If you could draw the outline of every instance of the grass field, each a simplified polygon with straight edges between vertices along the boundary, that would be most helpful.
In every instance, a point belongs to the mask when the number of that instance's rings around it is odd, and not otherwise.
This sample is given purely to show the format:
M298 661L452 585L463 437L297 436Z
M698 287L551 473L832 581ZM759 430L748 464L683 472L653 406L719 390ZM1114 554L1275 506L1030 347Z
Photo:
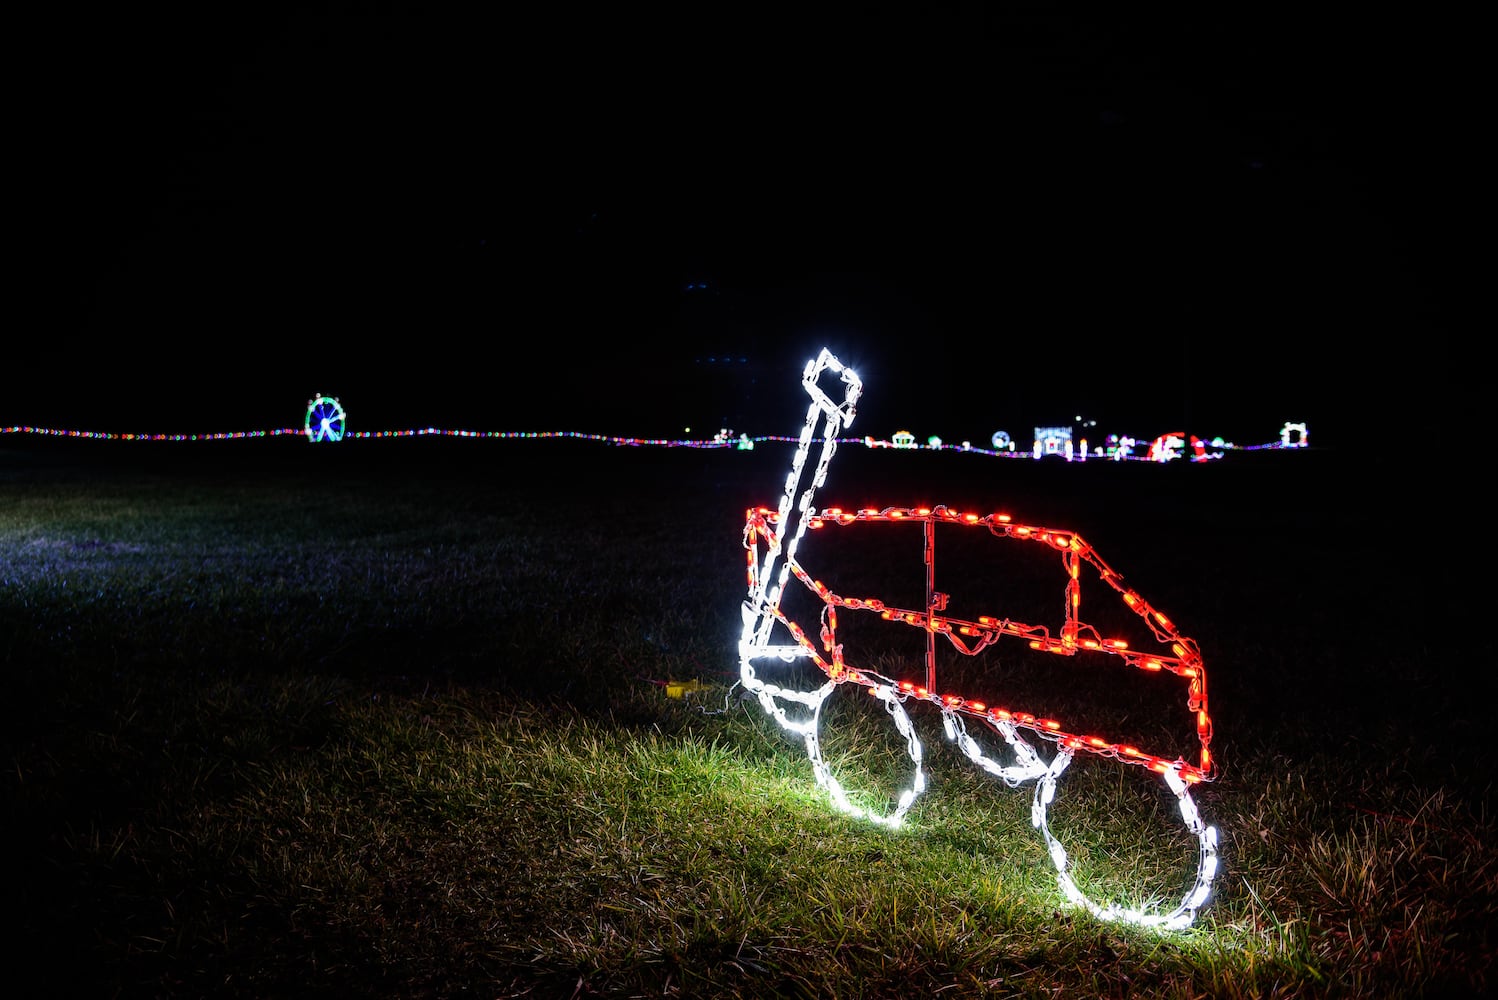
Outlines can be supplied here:
M1195 925L1176 934L1099 922L1066 902L1030 816L1030 785L1013 790L974 768L917 712L930 786L897 831L865 824L830 809L801 747L736 688L746 506L778 500L790 446L745 452L631 448L565 441L386 440L319 445L287 439L239 442L0 442L0 649L6 674L4 808L11 849L11 979L66 997L616 997L1114 997L1485 996L1493 992L1498 893L1488 667L1460 519L1447 519L1449 497L1382 471L1356 474L1334 452L1236 454L1209 466L1106 466L843 449L818 506L952 505L1075 530L1200 645L1208 668L1221 776L1193 794L1221 835L1221 876ZM1088 855L1080 870L1102 892L1133 885L1178 898L1192 860L1140 770L1094 758L1066 772L1057 805ZM828 758L872 789L904 779L883 713L846 699L826 721ZM1059 704L1082 711L1095 691L1084 674L1067 674ZM867 651L887 671L921 672L878 646ZM964 684L1005 684L977 671Z

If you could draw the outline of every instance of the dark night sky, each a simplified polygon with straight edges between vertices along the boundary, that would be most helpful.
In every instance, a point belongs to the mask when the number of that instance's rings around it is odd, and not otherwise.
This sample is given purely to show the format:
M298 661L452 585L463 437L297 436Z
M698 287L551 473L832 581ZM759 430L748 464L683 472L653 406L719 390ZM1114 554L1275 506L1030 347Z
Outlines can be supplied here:
M859 368L868 389L859 432L980 437L1086 415L1130 434L1185 428L1258 444L1291 418L1310 422L1314 442L1350 443L1387 412L1456 405L1481 383L1459 356L1472 322L1456 304L1475 272L1463 246L1475 205L1476 119L1464 82L1476 74L1463 24L1281 15L1262 5L1227 12L1057 11L1052 4L976 4L743 8L735 12L505 14L476 19L264 7L245 17L122 13L37 27L12 156L22 159L20 267L11 273L24 324L9 335L0 422L179 432L292 426L314 392L338 394L362 430L427 425L654 434L724 420L749 433L790 433L800 418L773 397L824 343Z

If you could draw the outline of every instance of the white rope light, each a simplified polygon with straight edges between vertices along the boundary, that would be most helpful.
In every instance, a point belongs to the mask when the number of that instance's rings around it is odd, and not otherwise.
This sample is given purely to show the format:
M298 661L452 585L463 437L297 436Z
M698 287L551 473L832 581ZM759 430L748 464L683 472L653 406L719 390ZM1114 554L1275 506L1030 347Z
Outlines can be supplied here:
M1045 773L1047 769L1031 745L1018 735L1016 728L1011 722L1001 721L990 723L1015 752L1017 763L1012 765L1002 765L983 754L977 743L967 732L961 716L949 709L943 709L944 726L947 737L957 743L965 755L985 770L1004 781L1010 787L1017 787L1025 781L1032 780Z
M805 367L802 384L812 398L777 508L750 508L744 529L748 591L739 646L741 682L781 726L802 738L817 781L838 810L896 828L926 786L921 746L904 703L928 701L941 712L945 735L968 759L1012 788L1036 780L1031 819L1044 838L1063 895L1099 919L1174 930L1189 926L1208 899L1218 868L1217 829L1204 823L1190 794L1190 786L1214 777L1205 669L1198 646L1132 588L1075 532L1014 523L1005 515L970 516L942 507L815 511L811 501L823 484L842 429L852 423L863 384L826 349ZM1147 673L1170 673L1183 680L1199 746L1197 762L1159 755L1105 737L1069 731L1060 721L936 692L935 644L939 636L964 655L974 655L1001 638L1022 638L1031 649L1071 657L1109 657ZM1178 802L1182 819L1198 847L1197 873L1179 904L1169 911L1096 902L1077 886L1066 849L1050 828L1049 813L1059 779L1078 750L1159 773ZM1065 621L1056 633L1044 626L985 616L969 621L945 615L947 596L934 589L935 533L936 523L982 528L1003 539L1041 544L1061 554L1065 574ZM867 523L917 522L926 530L927 597L924 608L896 608L878 599L836 594L805 571L796 556L807 529ZM855 805L823 755L820 733L825 702L836 688L852 681L883 702L914 766L913 779L886 813ZM851 614L872 613L889 622L921 629L927 634L926 685L895 680L847 665L837 635L839 608ZM1089 565L1169 652L1137 652L1124 640L1104 638L1081 618L1081 567ZM817 643L782 611L781 601L793 578L818 597L823 607ZM826 681L809 691L790 688L760 676L807 660L821 671ZM988 756L969 732L965 719L975 719L1000 736L1014 757L1008 764ZM1048 765L1021 731L1056 746ZM820 384L829 373L842 381L843 399L838 403ZM821 444L808 487L801 487L814 442Z
M904 816L917 796L925 789L925 777L921 766L922 746L915 734L910 719L893 688L887 685L876 685L868 690L883 702L899 733L906 741L907 752L915 767L912 785L899 795L894 811L886 815L859 807L849 800L842 785L834 775L822 756L817 732L820 722L821 702L811 725L803 732L807 750L818 784L827 790L834 804L841 810L854 816L895 828L900 826Z
M1204 824L1177 769L1167 769L1162 777L1178 801L1180 812L1187 828L1198 840L1199 858L1195 880L1180 903L1170 912L1122 907L1116 904L1101 905L1084 894L1076 885L1069 871L1069 855L1049 827L1048 810L1056 794L1058 777L1072 761L1073 753L1069 748L1062 746L1036 786L1032 807L1032 824L1044 837L1063 892L1070 901L1087 909L1097 918L1171 930L1183 929L1192 923L1199 908L1206 902L1218 868L1216 828Z

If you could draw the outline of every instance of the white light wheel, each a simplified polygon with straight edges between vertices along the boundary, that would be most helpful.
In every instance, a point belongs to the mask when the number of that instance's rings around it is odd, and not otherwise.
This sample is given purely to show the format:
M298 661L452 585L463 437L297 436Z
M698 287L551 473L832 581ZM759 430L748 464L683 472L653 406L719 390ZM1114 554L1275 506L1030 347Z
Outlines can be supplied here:
M1102 894L1093 888L1094 882L1114 884L1115 878L1094 878L1086 861L1070 856L1052 827L1051 807L1056 796L1058 778L1072 761L1073 752L1062 746L1036 785L1032 806L1032 823L1043 835L1063 893L1073 903L1083 907L1100 919L1175 930L1189 926L1208 898L1218 867L1216 828L1204 824L1189 793L1189 788L1174 768L1161 775L1169 794L1156 795L1157 802L1146 808L1146 817L1156 812L1175 812L1174 821L1185 823L1185 834L1176 829L1173 836L1159 839L1159 852L1172 851L1183 841L1191 842L1197 855L1196 871L1179 903L1170 908L1158 900L1173 898L1173 889L1170 894L1136 886L1127 890L1138 898L1100 902L1094 897ZM1116 855L1116 845L1095 844L1091 850L1100 855ZM1152 859L1146 858L1141 861L1142 868L1155 868ZM1153 815L1154 819L1173 824L1169 816ZM1104 764L1100 758L1089 757L1089 763ZM1142 819L1138 814L1130 814L1129 821Z
M346 414L342 406L336 398L322 395L318 395L309 401L304 424L304 431L309 441L315 442L328 441L335 442L342 439L346 430Z
M903 705L892 687L888 685L878 685L868 688L849 682L837 687L854 697L879 699L904 744L902 748L914 766L910 785L895 798L893 810L885 812L858 804L853 798L869 801L876 797L857 790L851 797L824 757L820 732L826 698L816 706L814 723L804 734L805 744L818 784L825 788L836 807L851 815L891 827L899 826L914 800L925 789L925 777L922 765L922 747Z
M961 715L951 710L943 710L944 731L948 739L956 743L967 757L986 771L999 778L1010 787L1016 787L1023 782L1035 779L1046 773L1047 767L1032 747L1018 732L1013 723L1005 720L983 719L1001 738L1006 747L1003 751L991 751L969 733ZM1007 757L1010 763L1000 762Z
M740 679L746 690L755 695L766 714L786 730L804 736L815 732L821 705L838 684L828 679L819 687L809 690L790 688L761 679L754 667L751 656L747 653L742 656L740 668ZM800 655L796 647L784 647L779 650L781 662L773 665L781 667L797 662Z

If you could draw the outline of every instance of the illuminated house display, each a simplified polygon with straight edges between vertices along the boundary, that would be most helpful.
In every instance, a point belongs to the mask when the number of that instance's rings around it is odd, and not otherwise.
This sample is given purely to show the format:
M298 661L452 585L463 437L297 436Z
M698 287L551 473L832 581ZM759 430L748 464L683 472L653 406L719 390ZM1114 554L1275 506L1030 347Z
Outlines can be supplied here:
M1076 532L1014 522L1008 515L959 512L945 507L813 508L814 494L823 486L843 428L852 423L863 386L857 375L825 350L804 369L803 384L811 400L778 506L749 508L743 529L748 587L739 646L740 681L772 719L803 743L816 782L838 810L894 829L926 788L922 745L906 705L938 711L945 736L969 760L1010 787L1035 781L1030 817L1045 843L1065 898L1101 919L1172 929L1188 927L1208 898L1218 869L1218 830L1202 821L1190 788L1214 777L1205 667L1198 645L1136 591ZM1196 853L1196 868L1179 903L1166 910L1148 899L1099 902L1079 884L1073 859L1054 830L1050 812L1061 775L1079 754L1119 763L1164 782ZM1176 701L1190 753L1151 750L1088 722L1084 728L1013 705L956 693L940 685L938 665L952 668L1002 643L1008 670L1022 660L1045 673L1094 669L1097 683L1136 679ZM824 707L840 690L872 697L884 708L911 763L909 786L885 805L846 788L823 751ZM983 544L997 544L1008 555L1059 563L1036 577L1051 595L1033 605L1038 615L1062 615L1025 622L1003 613L969 611L970 599L937 589L937 537L959 558ZM828 546L880 541L866 536L873 525L877 534L920 532L924 554L924 598L919 587L900 589L900 599L853 592L842 585L843 566L823 564L819 575L802 558L802 544L826 553ZM903 638L909 666L924 659L923 678L889 677L855 660L856 649L889 649ZM1082 617L1084 593L1104 618ZM1004 569L1006 601L1017 579ZM837 379L831 392L822 385L825 376Z
M1070 458L1073 454L1072 431L1071 426L1057 426L1055 427L1035 427L1033 450L1035 458L1054 455Z

